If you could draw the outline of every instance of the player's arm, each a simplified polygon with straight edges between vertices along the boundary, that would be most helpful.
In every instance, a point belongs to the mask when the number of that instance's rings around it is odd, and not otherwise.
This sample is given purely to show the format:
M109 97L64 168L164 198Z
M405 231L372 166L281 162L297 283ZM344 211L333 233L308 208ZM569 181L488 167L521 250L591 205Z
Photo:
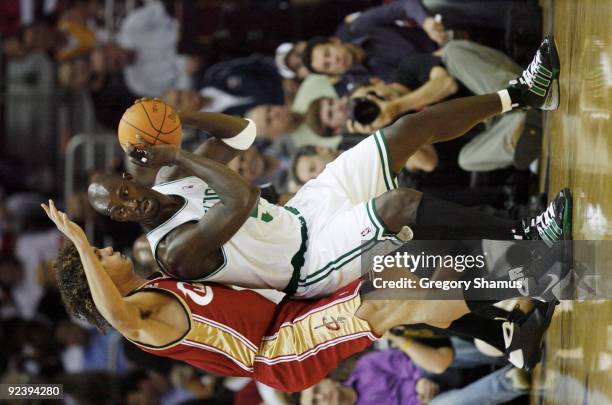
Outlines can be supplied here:
M132 339L138 339L138 332L141 328L141 320L138 309L124 300L121 294L103 267L93 248L89 243L85 234L79 226L68 218L66 214L56 209L51 199L48 206L42 203L43 209L61 232L73 242L79 254L86 276L93 300L98 310L108 323L122 334Z
M420 170L426 172L432 172L437 166L439 162L438 155L433 145L424 145L416 151L408 160L405 165L407 169L412 171L416 171Z
M222 164L226 164L236 157L240 151L227 144L223 139L228 139L240 136L243 132L252 130L247 128L250 122L239 117L219 113L199 112L179 112L182 124L200 129L214 136L206 140L192 152L196 155L208 158L216 161ZM185 177L187 175L181 167L177 166L167 166L160 169L157 176L156 183L165 182ZM253 127L253 134L257 133ZM253 121L249 125L254 125Z
M439 374L443 373L450 365L454 358L454 353L452 347L432 347L407 337L399 336L388 334L388 338L396 344L416 365L425 370L432 373Z
M451 76L446 69L440 66L434 66L430 72L428 81L414 91L396 99L391 102L393 106L397 111L395 116L412 110L416 110L429 105L436 103L457 92L459 87L456 79Z
M175 161L177 165L207 182L217 193L221 201L210 209L200 220L196 226L183 230L167 240L168 247L164 261L168 268L172 269L173 275L186 279L192 279L201 277L202 267L196 258L209 256L217 252L220 247L232 238L248 218L257 203L260 192L258 188L250 185L240 176L226 166L206 158L185 151L179 150ZM198 252L197 256L192 252Z
M146 145L138 148L132 146L127 150L132 160L137 164L153 167L175 165L186 172L202 179L218 194L220 202L210 209L200 220L197 227L188 228L167 239L168 248L162 260L168 269L171 269L173 275L185 279L202 278L202 257L210 257L237 232L247 219L258 201L260 192L258 188L250 185L246 180L225 165L204 157L182 150L170 145Z
M391 147L389 148L394 171L399 172L403 167L406 157L414 154L422 145L452 140L465 134L476 124L502 112L502 106L499 94L491 94L454 99L431 106L420 112L403 116L389 126L383 129L387 141Z
M219 266L218 255L219 249L233 237L250 215L251 209L238 211L220 202L214 206L193 226L182 229L166 237L166 248L162 260L169 273L174 277L185 280L197 280L209 274L211 270Z
M223 164L229 163L232 159L236 157L240 150L233 148L222 140L225 139L234 138L247 128L249 121L239 117L220 113L202 112L178 112L183 125L190 126L209 133L213 138L207 140L194 152L200 156L211 159Z

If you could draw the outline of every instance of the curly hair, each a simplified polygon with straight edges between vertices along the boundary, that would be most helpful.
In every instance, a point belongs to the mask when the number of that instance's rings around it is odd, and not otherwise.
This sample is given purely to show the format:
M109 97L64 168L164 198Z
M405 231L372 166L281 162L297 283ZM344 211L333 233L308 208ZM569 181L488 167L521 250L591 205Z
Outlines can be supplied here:
M66 241L60 249L58 256L54 262L53 265L58 287L64 304L68 313L72 316L86 321L95 326L98 331L104 333L108 326L108 324L95 305L77 249L71 241Z

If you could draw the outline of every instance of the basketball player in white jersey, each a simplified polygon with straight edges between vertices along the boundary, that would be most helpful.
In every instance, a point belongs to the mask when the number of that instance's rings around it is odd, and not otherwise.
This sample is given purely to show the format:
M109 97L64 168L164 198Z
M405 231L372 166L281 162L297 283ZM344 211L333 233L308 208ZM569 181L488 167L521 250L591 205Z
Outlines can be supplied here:
M284 207L276 206L259 197L259 191L225 166L238 152L252 145L256 131L253 122L241 118L211 113L183 113L181 118L184 125L193 125L213 135L195 154L168 145L133 147L128 151L133 161L141 165L156 168L173 165L191 176L171 179L150 189L137 184L129 178L107 177L90 185L89 192L90 201L95 210L116 220L139 222L146 232L155 258L166 273L182 280L217 282L251 288L273 288L299 298L311 298L327 295L363 275L359 257L381 240L388 239L431 239L511 239L513 235L518 238L556 240L569 239L571 224L571 194L564 189L543 214L517 222L504 220L427 196L411 189L397 188L395 176L414 152L423 145L457 138L481 121L498 114L525 107L556 109L559 102L558 86L559 62L553 38L546 38L530 66L515 83L497 93L454 100L436 105L420 113L404 116L388 127L372 135L328 165L317 178L310 181Z

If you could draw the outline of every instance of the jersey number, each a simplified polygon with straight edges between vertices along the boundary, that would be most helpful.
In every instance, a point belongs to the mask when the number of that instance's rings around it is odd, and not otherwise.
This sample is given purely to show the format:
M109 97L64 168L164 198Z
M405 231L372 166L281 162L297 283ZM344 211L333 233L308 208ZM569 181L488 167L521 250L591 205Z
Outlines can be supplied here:
M213 297L213 292L210 287L197 284L190 283L178 282L177 287L184 295L189 297L192 301L201 306L208 305L212 301Z

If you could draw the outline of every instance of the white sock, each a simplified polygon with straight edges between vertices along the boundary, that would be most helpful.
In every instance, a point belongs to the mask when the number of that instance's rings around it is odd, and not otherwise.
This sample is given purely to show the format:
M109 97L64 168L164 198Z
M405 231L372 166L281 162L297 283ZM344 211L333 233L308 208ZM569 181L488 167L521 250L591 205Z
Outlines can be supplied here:
M508 112L508 111L512 110L512 102L509 93L507 89L505 89L497 92L498 96L499 95L502 106L502 113Z

